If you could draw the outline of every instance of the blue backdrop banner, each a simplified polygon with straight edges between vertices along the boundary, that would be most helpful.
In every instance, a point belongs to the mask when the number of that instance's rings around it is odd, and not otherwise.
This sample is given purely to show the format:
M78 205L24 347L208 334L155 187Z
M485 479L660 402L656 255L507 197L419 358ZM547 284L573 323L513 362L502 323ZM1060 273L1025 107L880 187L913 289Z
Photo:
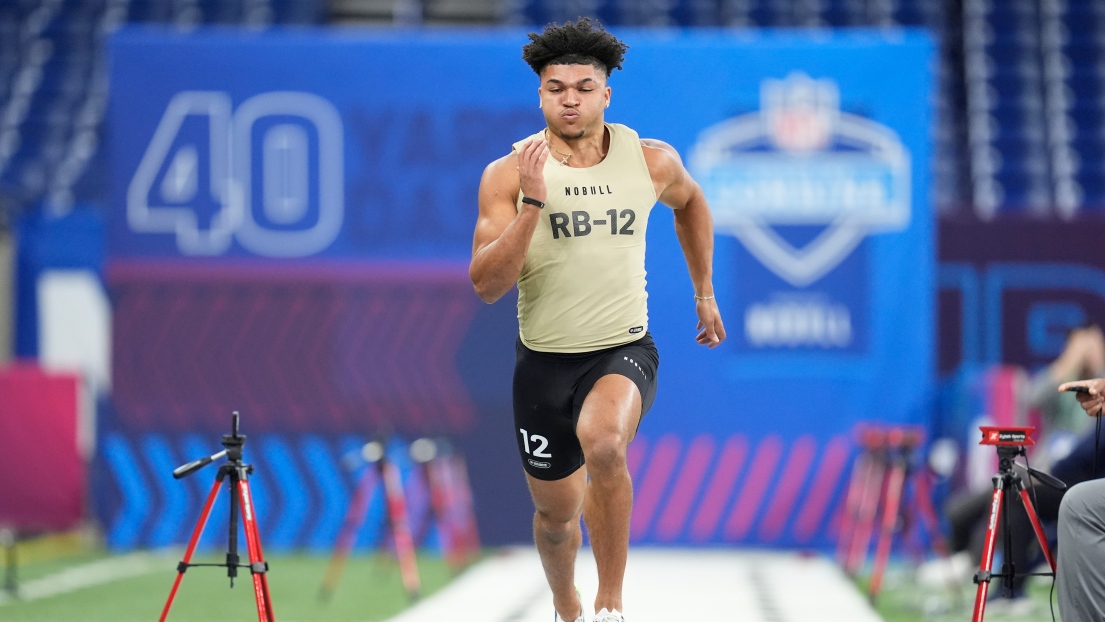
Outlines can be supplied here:
M487 163L508 153L511 143L542 128L536 77L520 59L525 30L235 33L124 29L111 38L111 148L114 196L108 227L108 281L116 300L115 412L104 429L118 446L162 433L166 447L180 448L193 432L221 433L226 413L244 403L255 427L274 435L450 434L467 454L481 533L491 543L529 541L530 508L512 435L510 381L515 323L511 299L486 307L468 290L467 272L480 176ZM617 30L629 47L624 67L611 77L612 102L605 117L675 146L707 195L715 220L714 284L730 339L715 351L696 346L693 292L669 209L654 209L648 233L649 326L661 352L659 395L630 451L638 498L632 526L634 541L828 547L854 447L853 428L859 421L927 422L934 383L934 221L928 196L934 45L921 31L819 33ZM150 542L168 533L131 516L125 527L108 526L122 547ZM317 494L264 496L290 516L316 516ZM326 544L307 526L285 525L282 545Z

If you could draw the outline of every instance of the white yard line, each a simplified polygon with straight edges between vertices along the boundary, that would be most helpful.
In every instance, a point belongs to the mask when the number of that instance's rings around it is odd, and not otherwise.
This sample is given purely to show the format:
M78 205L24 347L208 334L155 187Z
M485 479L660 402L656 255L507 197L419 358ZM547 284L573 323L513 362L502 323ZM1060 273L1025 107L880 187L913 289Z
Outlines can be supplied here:
M882 622L878 615L853 585L829 560L786 552L755 552L724 550L668 549L633 549L630 554L625 585L626 616L629 622L655 622L691 619L739 619L743 622L819 622L841 620L852 622ZM549 622L552 618L551 596L546 588L538 556L532 548L511 549L472 568L450 586L389 622L436 622L453 619L479 619L494 622ZM579 551L576 581L584 595L585 607L590 618L597 580L590 550Z
M6 592L0 592L0 607L13 602L33 601L66 593L89 587L153 572L165 570L169 553L145 552L137 552L97 561L70 568L48 576L18 584L18 597L14 598Z

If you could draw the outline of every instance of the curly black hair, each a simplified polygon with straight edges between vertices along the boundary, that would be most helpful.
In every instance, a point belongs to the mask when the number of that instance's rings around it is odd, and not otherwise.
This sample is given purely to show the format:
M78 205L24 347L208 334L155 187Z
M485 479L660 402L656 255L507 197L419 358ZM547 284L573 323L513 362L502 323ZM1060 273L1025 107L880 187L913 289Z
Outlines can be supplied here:
M531 33L528 36L531 42L523 47L523 59L539 75L547 65L591 65L603 71L608 78L614 69L620 69L627 46L611 34L605 31L599 21L586 17L580 17L575 23L567 22L562 25L554 23L548 24L541 34Z

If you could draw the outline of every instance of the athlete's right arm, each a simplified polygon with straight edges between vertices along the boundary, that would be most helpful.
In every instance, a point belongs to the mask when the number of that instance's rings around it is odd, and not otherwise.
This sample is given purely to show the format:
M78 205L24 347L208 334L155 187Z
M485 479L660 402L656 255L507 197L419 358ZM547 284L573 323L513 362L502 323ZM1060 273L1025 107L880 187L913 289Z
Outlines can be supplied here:
M491 163L485 170L481 179L478 198L479 214L475 229L470 275L475 290L484 302L493 303L509 291L517 281L524 263L529 244L541 215L541 209L529 204L523 204L521 210L515 208L519 190L526 196L542 202L546 201L547 193L542 171L548 155L548 148L544 140L534 140L523 145L521 149Z

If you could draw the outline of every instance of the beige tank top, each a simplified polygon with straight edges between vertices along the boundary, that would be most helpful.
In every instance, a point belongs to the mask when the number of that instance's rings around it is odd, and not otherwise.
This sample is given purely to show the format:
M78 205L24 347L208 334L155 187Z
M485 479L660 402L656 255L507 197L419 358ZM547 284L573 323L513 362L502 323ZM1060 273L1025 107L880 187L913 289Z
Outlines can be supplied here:
M622 124L606 124L611 139L605 160L589 168L574 168L561 164L551 153L543 169L548 193L538 226L534 232L518 282L518 319L522 343L534 351L570 353L584 352L625 344L643 336L648 327L645 258L646 228L649 214L657 199L638 134ZM543 131L513 145L516 150L527 140L543 138ZM521 193L516 204L521 210Z

